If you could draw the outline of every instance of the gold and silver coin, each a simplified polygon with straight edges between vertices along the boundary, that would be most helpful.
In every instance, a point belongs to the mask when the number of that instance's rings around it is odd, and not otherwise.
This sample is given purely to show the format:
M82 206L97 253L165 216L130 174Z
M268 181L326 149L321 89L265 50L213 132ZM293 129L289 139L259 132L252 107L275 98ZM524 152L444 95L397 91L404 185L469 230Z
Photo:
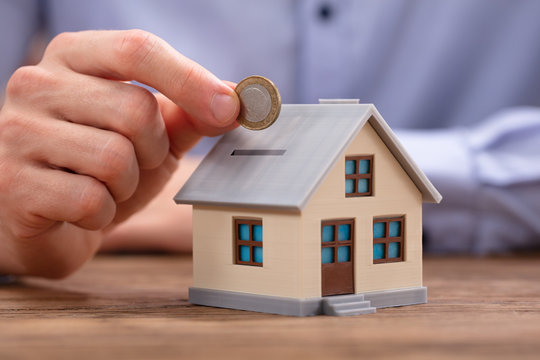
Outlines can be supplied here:
M281 98L277 87L267 78L260 76L251 76L242 80L237 86L235 90L239 97L241 106L240 112L237 121L244 127L251 130L261 130L267 128L275 122L279 115L281 108Z

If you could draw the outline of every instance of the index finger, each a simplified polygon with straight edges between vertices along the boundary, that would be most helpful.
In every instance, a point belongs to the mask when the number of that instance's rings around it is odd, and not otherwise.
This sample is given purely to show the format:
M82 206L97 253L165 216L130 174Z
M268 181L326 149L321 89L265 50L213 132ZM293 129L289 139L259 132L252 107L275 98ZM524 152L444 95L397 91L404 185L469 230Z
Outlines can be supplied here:
M47 49L42 63L53 61L59 62L76 72L100 77L126 81L134 80L153 87L186 111L191 117L208 125L221 128L230 125L236 118L240 107L238 97L232 89L203 67L178 52L162 39L150 33L140 30L128 30L124 31L86 31L75 33L63 33L53 39Z

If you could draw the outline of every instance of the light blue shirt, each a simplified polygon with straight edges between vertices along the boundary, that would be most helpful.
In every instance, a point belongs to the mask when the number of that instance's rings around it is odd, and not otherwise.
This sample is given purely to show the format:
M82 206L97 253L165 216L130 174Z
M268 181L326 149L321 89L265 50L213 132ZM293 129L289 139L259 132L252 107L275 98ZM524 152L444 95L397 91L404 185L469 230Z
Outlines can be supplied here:
M407 148L445 198L441 205L425 207L425 229L428 236L427 249L436 252L461 251L481 253L540 245L540 0L313 0L143 1L101 0L85 1L59 0L1 0L0 5L0 82L4 84L16 67L22 63L27 45L37 29L42 28L51 36L63 31L140 28L153 32L172 44L178 51L200 63L221 78L236 81L253 74L265 75L275 82L286 103L314 103L319 98L359 98L361 102L374 103L388 122L397 132Z

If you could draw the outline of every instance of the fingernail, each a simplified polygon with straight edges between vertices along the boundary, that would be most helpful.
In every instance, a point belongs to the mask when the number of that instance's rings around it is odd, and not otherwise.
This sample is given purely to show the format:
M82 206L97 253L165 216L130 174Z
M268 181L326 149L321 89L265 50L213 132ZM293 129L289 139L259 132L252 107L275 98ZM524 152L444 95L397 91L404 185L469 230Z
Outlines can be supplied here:
M213 115L217 122L217 125L227 125L231 123L236 112L238 104L238 100L232 95L225 94L221 93L216 93L213 97L211 103L211 110Z

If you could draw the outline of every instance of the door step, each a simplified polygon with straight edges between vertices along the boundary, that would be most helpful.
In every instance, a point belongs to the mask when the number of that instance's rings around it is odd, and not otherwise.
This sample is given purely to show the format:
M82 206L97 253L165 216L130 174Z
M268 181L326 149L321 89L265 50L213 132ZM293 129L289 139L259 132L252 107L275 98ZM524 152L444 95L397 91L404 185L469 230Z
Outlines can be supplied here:
M363 295L357 295L353 294L351 295L345 295L325 297L323 300L323 310L324 314L334 316L347 316L367 314L371 314L376 312L376 308L371 306L370 301L365 300Z

